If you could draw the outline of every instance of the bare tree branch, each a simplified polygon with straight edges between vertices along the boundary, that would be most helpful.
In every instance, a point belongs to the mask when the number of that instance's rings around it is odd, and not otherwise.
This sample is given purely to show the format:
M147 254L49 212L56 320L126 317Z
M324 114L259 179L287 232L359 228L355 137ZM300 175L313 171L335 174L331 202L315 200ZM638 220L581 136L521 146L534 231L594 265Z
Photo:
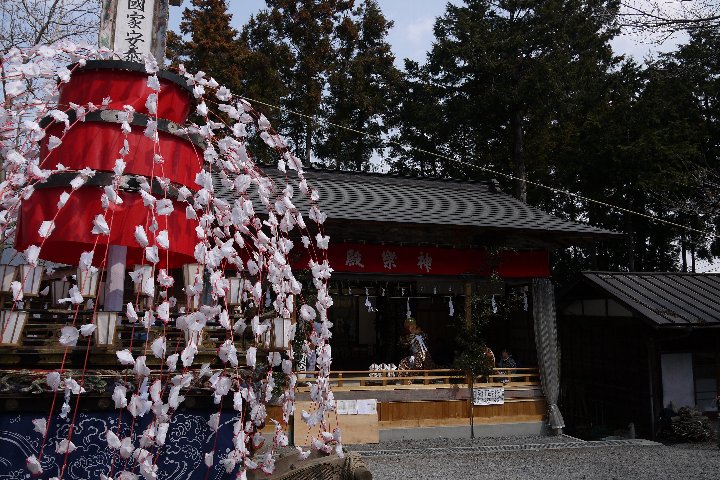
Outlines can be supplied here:
M621 26L634 31L643 31L652 35L666 38L674 33L682 31L688 31L705 28L720 28L720 0L622 0L622 7L619 17Z
M99 28L100 0L0 0L0 52L6 52L12 48L29 48L41 44L49 44L62 40L72 40L78 42L95 43Z

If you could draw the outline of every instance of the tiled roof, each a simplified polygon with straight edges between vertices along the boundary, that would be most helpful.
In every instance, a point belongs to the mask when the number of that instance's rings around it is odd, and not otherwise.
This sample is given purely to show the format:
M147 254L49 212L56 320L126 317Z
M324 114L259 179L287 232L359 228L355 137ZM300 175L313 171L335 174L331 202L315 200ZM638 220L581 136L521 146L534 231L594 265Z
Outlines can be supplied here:
M657 325L703 325L720 323L720 274L662 273L584 272L583 277L604 290L621 303Z
M404 177L383 174L307 169L305 175L311 188L317 189L320 195L319 205L331 221L351 222L358 221L394 224L400 226L409 225L453 227L468 227L479 230L512 233L512 231L556 237L559 243L569 245L576 239L588 240L610 236L619 237L619 233L561 219L520 201L508 194L499 191L494 182L478 182ZM278 180L278 185L285 185L285 175L273 168L264 167L265 173ZM308 212L309 203L298 194L297 187L294 202L301 211ZM294 172L289 172L288 177L295 186L297 181Z

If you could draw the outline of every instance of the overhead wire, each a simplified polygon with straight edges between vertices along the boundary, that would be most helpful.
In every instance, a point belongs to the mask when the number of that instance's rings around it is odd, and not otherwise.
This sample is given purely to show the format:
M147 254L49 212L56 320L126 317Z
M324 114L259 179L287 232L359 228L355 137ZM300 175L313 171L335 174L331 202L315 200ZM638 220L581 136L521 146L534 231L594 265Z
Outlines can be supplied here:
M449 161L463 166L475 169L511 180L521 182L525 184L540 188L578 200L617 210L621 212L645 218L653 222L659 223L708 236L712 238L720 238L715 232L698 229L649 214L632 210L566 190L543 184L532 180L524 179L508 173L502 172L454 158L450 156L420 148L407 145L388 138L332 122L266 102L242 95L237 96L251 102L304 118L318 124L337 128L380 141L384 143L427 155L443 160Z

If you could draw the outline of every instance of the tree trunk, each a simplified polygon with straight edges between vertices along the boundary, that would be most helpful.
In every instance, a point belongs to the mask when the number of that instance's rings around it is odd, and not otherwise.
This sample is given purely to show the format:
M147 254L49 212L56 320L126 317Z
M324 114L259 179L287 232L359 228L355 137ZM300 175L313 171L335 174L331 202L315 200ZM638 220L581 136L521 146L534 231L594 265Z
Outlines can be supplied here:
M628 265L630 273L635 271L635 255L634 248L635 240L634 229L634 225L632 219L632 215L626 215L627 232L629 236L628 245Z
M511 122L512 144L513 145L512 158L515 171L514 172L515 177L517 177L515 189L515 196L523 202L527 202L527 187L526 183L527 177L524 156L523 112L519 108L512 111Z
M681 247L682 269L683 272L687 272L687 251L686 246L685 235L684 232L681 236L681 241L680 239Z
M691 271L692 273L696 273L696 261L695 263L696 257L696 253L695 246L694 242L691 242Z

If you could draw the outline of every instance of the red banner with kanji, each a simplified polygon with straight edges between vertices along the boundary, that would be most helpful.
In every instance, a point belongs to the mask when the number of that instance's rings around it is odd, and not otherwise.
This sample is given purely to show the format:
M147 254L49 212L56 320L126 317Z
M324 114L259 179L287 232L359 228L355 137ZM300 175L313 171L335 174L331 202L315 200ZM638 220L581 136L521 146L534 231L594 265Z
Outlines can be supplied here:
M328 253L329 264L336 272L411 275L476 275L487 276L495 272L504 278L550 277L549 255L547 251L503 251L495 256L482 250L433 247L420 247L343 243L333 244L331 241ZM298 268L304 260L297 259Z

